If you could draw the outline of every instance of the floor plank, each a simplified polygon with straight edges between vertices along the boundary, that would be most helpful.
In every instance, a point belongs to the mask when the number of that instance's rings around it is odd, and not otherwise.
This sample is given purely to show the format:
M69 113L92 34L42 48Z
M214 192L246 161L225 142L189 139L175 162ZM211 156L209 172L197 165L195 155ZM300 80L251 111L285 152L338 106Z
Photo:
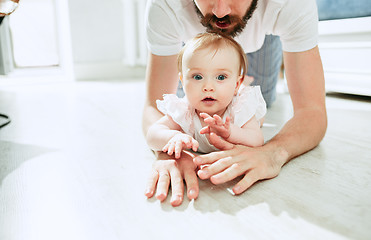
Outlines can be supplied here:
M200 195L196 201L185 200L181 206L172 208L168 198L163 204L153 199L147 200L143 195L147 177L154 158L146 146L141 130L141 113L144 96L144 83L140 81L89 81L65 84L10 86L0 88L0 112L8 114L12 120L11 124L0 130L0 239L16 240L21 239L137 239L202 239L206 238L251 239L371 239L371 131L369 125L371 118L371 99L332 94L327 97L329 124L326 136L318 147L288 163L277 178L257 183L241 196L232 196L228 190L236 181L216 186L207 181L200 181ZM266 141L275 135L292 114L292 110L289 95L280 93L276 102L268 112L263 130Z

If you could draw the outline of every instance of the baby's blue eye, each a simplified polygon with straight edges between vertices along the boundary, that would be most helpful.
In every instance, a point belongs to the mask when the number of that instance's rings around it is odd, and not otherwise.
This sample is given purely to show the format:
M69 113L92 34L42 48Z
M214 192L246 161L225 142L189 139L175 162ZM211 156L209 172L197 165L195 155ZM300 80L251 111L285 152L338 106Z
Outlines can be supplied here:
M202 76L200 75L195 75L192 77L196 80L201 80L202 78Z
M225 80L226 78L226 76L224 75L218 75L217 78L219 80Z

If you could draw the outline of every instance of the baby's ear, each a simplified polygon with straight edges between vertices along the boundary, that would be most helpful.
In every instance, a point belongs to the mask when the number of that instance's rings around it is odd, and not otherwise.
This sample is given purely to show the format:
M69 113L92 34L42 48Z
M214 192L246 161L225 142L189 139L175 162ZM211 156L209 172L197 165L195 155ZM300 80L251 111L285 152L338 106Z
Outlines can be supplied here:
M236 81L236 86L234 94L237 95L239 88L243 82L245 77L246 76L242 75L240 77L239 75L237 82Z

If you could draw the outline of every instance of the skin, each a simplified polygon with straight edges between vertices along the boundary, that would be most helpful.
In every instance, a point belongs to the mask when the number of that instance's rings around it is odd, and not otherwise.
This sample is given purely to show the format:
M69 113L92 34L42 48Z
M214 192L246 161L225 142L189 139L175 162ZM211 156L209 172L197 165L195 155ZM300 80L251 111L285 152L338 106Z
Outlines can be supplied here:
M241 65L238 51L231 46L225 45L217 47L210 47L194 51L192 47L188 47L185 51L182 58L182 71L179 75L185 90L188 101L190 105L195 111L203 127L200 132L208 138L209 134L214 133L232 143L250 146L258 146L262 145L264 141L259 122L254 116L241 127L233 125L227 115L225 122L221 118L237 93L244 79L240 74ZM182 128L169 116L164 116L149 128L147 135L147 142L152 150L167 152L169 156L174 154L176 159L180 158L181 152L185 149L190 149L197 151L199 144L193 137L183 132Z
M239 59L236 51L231 47L223 47L216 52L210 48L204 49L194 52L190 49L187 49L183 58L183 72L180 76L185 93L190 105L194 107L198 115L203 112L212 115L216 114L222 116L230 103L234 95L236 95L243 78L239 74ZM211 97L217 99L215 103L209 106L202 101L205 97ZM229 59L229 61L225 61L225 59ZM197 80L194 78L201 78Z
M183 154L177 162L171 166L165 166L164 161L173 162L174 158L159 153L158 160L153 165L153 170L157 173L150 176L150 182L147 186L146 197L152 197L157 190L157 198L162 201L166 198L171 180L173 197L171 203L175 206L180 205L183 200L183 194L184 188L183 184L178 184L184 180L187 186L187 195L189 199L197 198L199 189L196 174L188 169L198 170L198 166L207 164L211 165L196 172L201 179L208 179L215 184L221 184L242 175L245 177L233 187L234 194L241 194L258 180L273 178L278 175L283 165L293 158L310 150L317 146L324 136L327 128L327 119L325 103L324 75L318 47L306 51L294 53L283 52L286 76L294 111L294 115L284 126L277 135L264 145L260 147L252 148L240 145L235 145L223 140L214 134L210 134L210 143L222 150L193 158L188 155ZM177 79L176 66L176 56L160 57L151 54L149 58L147 77L147 100L143 116L143 129L145 134L151 124L162 116L156 109L155 100L161 98L163 93L175 93L177 81L169 82L168 79ZM236 14L242 17L252 1L246 0L224 0L200 0L195 2L203 14L211 12L220 18L228 14ZM155 178L164 172L169 172L169 178ZM165 72L167 77L163 77Z

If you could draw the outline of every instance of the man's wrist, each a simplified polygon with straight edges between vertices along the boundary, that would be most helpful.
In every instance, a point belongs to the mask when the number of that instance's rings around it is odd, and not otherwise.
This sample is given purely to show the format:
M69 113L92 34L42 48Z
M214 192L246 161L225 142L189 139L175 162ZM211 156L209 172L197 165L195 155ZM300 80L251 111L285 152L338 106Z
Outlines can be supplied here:
M272 156L272 160L279 166L281 167L285 164L290 160L289 153L285 148L276 144L272 142L267 142L266 144L261 147L265 149L269 152L270 152L270 156Z

